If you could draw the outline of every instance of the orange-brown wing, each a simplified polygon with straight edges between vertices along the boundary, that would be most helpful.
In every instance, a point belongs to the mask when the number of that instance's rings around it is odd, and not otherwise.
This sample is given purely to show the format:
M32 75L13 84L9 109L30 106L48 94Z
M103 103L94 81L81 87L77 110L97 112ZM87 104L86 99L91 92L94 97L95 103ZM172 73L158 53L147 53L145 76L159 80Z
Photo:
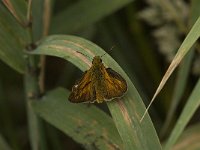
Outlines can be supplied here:
M127 90L127 84L124 78L119 74L110 68L107 68L106 70L107 74L105 75L105 79L106 79L104 84L105 86L104 98L108 100L110 100L114 98L123 96L123 95Z
M87 102L94 102L95 98L96 100L96 95L91 78L91 75L87 70L83 75L81 79L78 81L76 83L72 88L72 91L68 98L70 102L76 103Z

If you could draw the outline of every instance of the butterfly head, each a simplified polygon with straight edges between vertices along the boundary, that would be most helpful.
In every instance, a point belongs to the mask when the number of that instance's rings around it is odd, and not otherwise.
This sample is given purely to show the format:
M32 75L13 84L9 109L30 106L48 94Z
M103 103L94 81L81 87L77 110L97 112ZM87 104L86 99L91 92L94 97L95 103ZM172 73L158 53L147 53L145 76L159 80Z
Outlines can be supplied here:
M95 56L93 59L92 63L95 67L96 66L102 63L102 60L100 56Z

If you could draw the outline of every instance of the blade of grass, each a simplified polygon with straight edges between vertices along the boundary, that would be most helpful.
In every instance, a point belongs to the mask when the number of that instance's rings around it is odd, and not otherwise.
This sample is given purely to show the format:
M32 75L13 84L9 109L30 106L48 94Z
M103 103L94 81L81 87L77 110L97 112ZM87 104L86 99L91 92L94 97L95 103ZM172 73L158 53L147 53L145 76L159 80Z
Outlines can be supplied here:
M0 4L0 48L0 59L17 71L21 73L23 73L25 69L25 62L23 54L23 51L22 51L30 39L27 32L20 26L9 12L5 7L4 8L1 2Z
M10 146L8 144L1 134L0 135L0 149L3 150L11 150Z
M107 103L113 118L116 126L124 144L124 148L127 150L134 149L142 150L149 149L155 149L157 150L162 148L160 144L154 128L148 115L141 124L139 121L140 118L145 109L144 105L137 91L132 83L125 73L110 56L106 55L102 59L106 66L112 66L112 68L120 73L126 80L128 84L128 91L126 95L122 98L118 100L109 102ZM60 35L58 36L51 36L45 39L43 42L38 45L37 49L30 53L33 54L39 54L55 56L66 59L71 62L82 70L88 69L89 65L90 67L92 58L96 55L102 55L106 53L99 47L93 43L81 38L73 36L68 36Z
M180 136L187 124L190 120L197 109L200 105L200 78L196 85L186 104L184 107L183 111L182 111L180 116L171 134L170 135L164 148L164 150L168 150L172 148L172 147L176 142L177 140Z
M172 149L173 150L196 150L200 149L200 141L199 143L200 135L200 124L198 124L200 123L196 124L190 127L185 131L184 131L182 136L180 138L178 142Z
M188 78L191 62L194 54L194 50L191 50L188 54L183 60L183 61L180 65L178 72L177 80L175 86L173 95L170 108L168 112L167 117L164 124L161 132L161 136L163 136L169 130L167 130L171 123L171 122L173 119L175 111L179 103L185 89L186 86L187 76ZM200 1L198 0L192 0L191 7L191 11L190 24L192 25L200 15L200 11L199 7L200 5Z
M17 0L19 1L13 0L2 0L2 1L4 4L9 10L16 19L20 25L22 25L24 28L27 24L27 20L26 16L27 10L27 3L25 1Z
M76 32L82 28L86 27L92 24L93 24L103 18L123 7L129 3L133 1L134 0L114 0L110 1L104 0L86 0L82 1L79 1L63 11L54 17L52 19L51 33L72 33ZM59 28L58 26L59 23Z
M194 51L190 51L186 57L185 57L183 61L180 65L180 67L178 71L177 79L175 85L174 91L171 102L170 108L168 112L167 117L163 126L161 130L161 136L164 136L166 133L167 132L172 120L173 120L175 115L174 114L176 111L178 105L184 93L184 91L186 87L187 80L189 73L191 63L194 53Z
M144 113L140 121L142 121L146 114L149 108L155 99L156 97L159 93L175 69L179 64L183 58L190 50L190 49L192 46L196 41L199 38L200 34L200 17L199 17L188 34L178 50L178 51L171 63L162 79L150 103Z
M67 101L67 97L69 96L69 92L66 92L66 89L59 88L49 92L43 97L41 101L32 103L35 111L44 119L62 131L66 134L71 136L74 140L80 143L87 149L122 149L122 141L121 141L115 126L111 118L102 111L97 108L98 107L92 106L88 106L85 104L76 105Z

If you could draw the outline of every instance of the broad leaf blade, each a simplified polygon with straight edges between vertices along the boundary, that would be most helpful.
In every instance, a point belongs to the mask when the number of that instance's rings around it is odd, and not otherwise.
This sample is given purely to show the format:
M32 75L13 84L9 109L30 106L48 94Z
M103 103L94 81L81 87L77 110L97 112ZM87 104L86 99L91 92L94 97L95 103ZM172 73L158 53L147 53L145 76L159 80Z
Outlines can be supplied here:
M152 123L148 115L141 124L139 121L141 116L145 109L144 105L137 91L132 83L125 73L113 59L108 55L104 55L106 56L102 57L103 61L106 66L112 66L112 68L121 74L126 80L128 84L128 91L123 98L119 100L113 101L107 103L112 115L119 133L121 137L124 144L124 148L128 150L129 149L139 149L137 150L146 149L161 149L159 141ZM71 62L82 70L86 70L91 66L91 62L92 58L96 55L102 55L106 53L99 47L93 43L81 38L73 36L67 36L61 35L59 36L51 36L45 39L32 54L38 54L56 56L67 60ZM90 60L87 58L90 57Z
M106 0L81 0L83 1L79 1L68 8L61 12L53 18L52 19L52 23L51 32L54 33L72 33L76 32L82 28L89 26L103 18L113 13L117 10L123 7L129 3L133 1L134 0L114 0L110 1ZM58 26L59 23L59 28Z
M122 149L122 142L114 124L111 118L98 108L94 106L89 106L86 104L81 104L79 105L71 103L67 100L68 95L69 97L69 92L61 88L58 88L48 93L43 97L41 101L37 102L33 102L32 105L35 111L44 119L62 131L66 134L70 136L76 141L80 143L87 149L97 149L101 150L110 149Z

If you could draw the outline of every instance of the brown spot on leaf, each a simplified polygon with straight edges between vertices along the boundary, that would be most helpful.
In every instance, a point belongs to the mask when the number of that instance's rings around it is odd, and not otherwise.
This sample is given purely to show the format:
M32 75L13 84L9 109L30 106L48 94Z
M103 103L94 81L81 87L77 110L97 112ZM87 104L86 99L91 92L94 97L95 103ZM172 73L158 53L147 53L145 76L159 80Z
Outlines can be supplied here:
M127 110L122 102L123 101L118 100L117 103L118 104L123 116L124 116L124 118L128 125L131 125L131 118L130 118L128 113Z

